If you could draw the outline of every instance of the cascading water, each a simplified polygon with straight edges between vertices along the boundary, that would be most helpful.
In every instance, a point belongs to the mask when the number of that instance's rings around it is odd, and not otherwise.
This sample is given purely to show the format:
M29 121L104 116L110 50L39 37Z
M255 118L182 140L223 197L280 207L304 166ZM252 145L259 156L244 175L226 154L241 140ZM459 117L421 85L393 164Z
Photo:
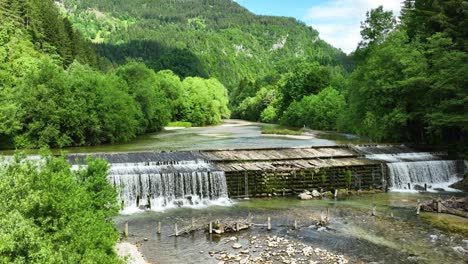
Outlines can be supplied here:
M118 189L123 208L122 213L128 214L144 210L162 211L169 208L180 207L202 208L211 205L229 205L232 203L228 198L225 173L212 164L191 153L185 152L178 153L142 153L110 154L92 155L107 160L110 165L108 180ZM80 155L67 156L69 160L82 160Z
M409 191L424 190L425 186L430 191L439 190L452 191L456 191L448 186L460 180L457 174L457 166L456 161L448 160L442 160L441 155L424 152L415 152L404 146L360 146L355 148L359 152L365 155L366 158L385 162L388 169L389 188L393 191ZM397 151L401 151L399 154Z

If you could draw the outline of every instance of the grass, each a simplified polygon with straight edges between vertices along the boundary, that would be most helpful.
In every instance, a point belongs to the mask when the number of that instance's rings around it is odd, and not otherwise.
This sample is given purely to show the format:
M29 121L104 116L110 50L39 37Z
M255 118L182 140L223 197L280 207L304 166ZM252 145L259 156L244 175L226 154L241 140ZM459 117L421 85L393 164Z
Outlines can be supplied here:
M166 126L169 127L181 127L188 128L192 127L192 123L188 122L180 121L174 121L176 122L171 122Z
M263 126L261 129L261 133L264 134L268 134L287 135L303 135L303 133L302 129L295 130L288 128L277 126Z

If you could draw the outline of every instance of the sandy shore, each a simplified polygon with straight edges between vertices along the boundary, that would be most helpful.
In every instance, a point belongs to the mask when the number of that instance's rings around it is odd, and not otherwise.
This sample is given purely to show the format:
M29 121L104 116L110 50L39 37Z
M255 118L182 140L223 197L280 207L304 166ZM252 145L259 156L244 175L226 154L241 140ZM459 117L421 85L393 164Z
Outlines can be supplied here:
M143 257L141 253L136 246L130 243L126 242L122 242L117 244L115 248L119 256L125 259L126 257L126 263L131 264L148 264Z

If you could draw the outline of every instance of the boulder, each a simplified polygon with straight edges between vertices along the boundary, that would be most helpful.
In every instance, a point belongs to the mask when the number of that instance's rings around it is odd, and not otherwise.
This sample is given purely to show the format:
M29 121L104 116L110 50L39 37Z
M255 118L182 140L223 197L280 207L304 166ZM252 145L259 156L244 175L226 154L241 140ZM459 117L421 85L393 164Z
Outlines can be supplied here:
M311 195L314 197L321 197L321 193L316 190L313 190Z
M299 199L304 200L309 200L313 199L313 196L309 194L304 193L300 193L298 196Z

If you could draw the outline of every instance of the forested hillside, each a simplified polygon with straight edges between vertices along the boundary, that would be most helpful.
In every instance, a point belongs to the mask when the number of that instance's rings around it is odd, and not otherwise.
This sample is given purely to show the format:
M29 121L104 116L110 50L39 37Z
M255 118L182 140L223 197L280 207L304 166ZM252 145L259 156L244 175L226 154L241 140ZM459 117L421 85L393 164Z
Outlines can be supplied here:
M231 0L141 0L131 1L91 0L64 0L63 2L73 24L91 40L96 43L99 54L118 64L125 62L126 58L140 59L148 66L155 70L170 69L183 78L187 76L216 77L230 89L237 86L242 79L254 80L259 78L287 71L291 65L302 61L317 62L324 65L349 67L346 55L320 39L317 31L292 18L260 16L255 15Z

